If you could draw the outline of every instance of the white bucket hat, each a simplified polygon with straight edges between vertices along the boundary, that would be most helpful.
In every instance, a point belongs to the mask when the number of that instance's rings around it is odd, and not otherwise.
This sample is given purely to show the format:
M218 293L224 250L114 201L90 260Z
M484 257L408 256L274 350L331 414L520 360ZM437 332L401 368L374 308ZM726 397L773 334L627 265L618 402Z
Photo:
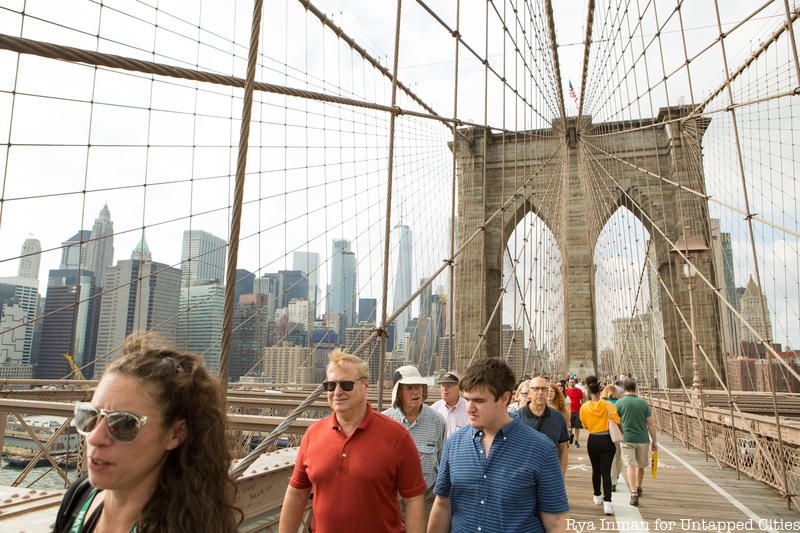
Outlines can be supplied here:
M410 385L419 384L427 386L428 382L425 378L422 377L418 369L412 365L407 365L397 368L393 375L392 406L396 406L397 395L400 384L406 384Z

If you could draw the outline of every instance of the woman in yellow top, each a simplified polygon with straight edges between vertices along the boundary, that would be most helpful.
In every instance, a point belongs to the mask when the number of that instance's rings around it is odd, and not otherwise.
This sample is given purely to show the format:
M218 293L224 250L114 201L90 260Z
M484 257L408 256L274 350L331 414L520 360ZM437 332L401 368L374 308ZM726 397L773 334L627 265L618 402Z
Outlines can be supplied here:
M612 492L616 492L616 483L621 472L621 443L616 441L615 446L616 451L611 470ZM614 384L608 383L601 392L600 397L616 406L617 400L621 398L621 395Z
M616 448L609 434L609 419L619 424L620 418L613 404L600 398L601 387L597 377L591 376L586 379L590 400L581 405L580 414L580 422L589 433L587 444L587 450L592 467L592 480L595 505L603 505L605 515L613 515L611 469L613 460L616 453ZM603 495L600 495L600 485L602 477Z

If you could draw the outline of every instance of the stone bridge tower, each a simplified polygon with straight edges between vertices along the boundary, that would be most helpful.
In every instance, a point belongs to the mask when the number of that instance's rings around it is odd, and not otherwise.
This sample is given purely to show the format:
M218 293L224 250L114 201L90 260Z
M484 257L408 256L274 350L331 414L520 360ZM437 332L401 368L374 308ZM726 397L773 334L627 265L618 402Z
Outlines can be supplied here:
M669 386L679 386L678 374L689 387L692 382L692 341L690 330L674 307L679 307L688 325L690 319L689 290L681 275L683 261L666 239L688 254L698 269L716 285L712 254L709 249L709 224L700 141L710 121L705 118L686 119L690 107L662 108L656 118L593 125L591 117L569 118L565 127L560 119L550 129L485 136L482 128L464 129L455 144L458 181L458 236L462 243L513 195L513 201L489 222L456 260L455 274L454 361L457 368L464 369L479 342L477 357L500 355L502 307L496 312L484 338L480 337L502 290L504 248L520 219L533 212L553 231L562 259L564 314L561 344L564 350L563 367L580 376L598 373L594 299L594 249L601 230L616 209L625 207L645 225L655 246L663 320L665 363ZM697 279L693 293L698 349L704 385L717 383L701 351L720 369L719 311L713 292ZM597 193L597 183L589 184L588 168L603 181L604 194ZM589 220L596 213L605 213L604 220ZM702 193L686 192L677 185Z

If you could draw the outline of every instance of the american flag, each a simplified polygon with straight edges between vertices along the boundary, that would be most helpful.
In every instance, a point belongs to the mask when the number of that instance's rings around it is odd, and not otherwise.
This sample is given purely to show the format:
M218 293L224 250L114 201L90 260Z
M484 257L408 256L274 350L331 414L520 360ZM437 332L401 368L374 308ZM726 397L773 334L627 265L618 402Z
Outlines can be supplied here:
M572 84L570 80L569 83L569 97L574 100L577 101L577 96Z

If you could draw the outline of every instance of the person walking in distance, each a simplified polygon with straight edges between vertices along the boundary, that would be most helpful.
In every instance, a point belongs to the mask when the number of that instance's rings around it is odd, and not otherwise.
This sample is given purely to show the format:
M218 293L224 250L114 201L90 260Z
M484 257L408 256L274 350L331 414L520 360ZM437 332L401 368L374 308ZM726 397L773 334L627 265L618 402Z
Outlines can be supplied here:
M353 533L400 532L418 533L424 531L424 495L426 487L416 446L409 432L394 420L373 410L367 400L369 368L366 362L354 355L335 350L330 354L324 386L332 415L314 423L303 436L294 469L286 491L280 516L279 533L297 533L312 489L314 493L312 508L314 519L312 530L322 532L345 530ZM398 495L405 501L405 525L402 520Z
M469 421L467 413L466 402L460 394L459 388L460 376L454 371L448 371L436 381L440 386L440 391L441 399L434 403L431 407L445 419L447 428L446 438L448 438L459 429L468 425Z
M604 514L613 515L611 469L616 449L609 433L609 419L620 424L620 418L613 404L600 398L600 385L597 377L591 376L586 379L587 388L591 399L582 405L580 413L581 422L590 434L587 440L587 450L592 467L592 481L595 506L603 504ZM602 497L601 494L601 480L602 484Z
M626 467L628 484L630 489L630 505L638 506L642 493L642 484L644 476L644 470L648 464L648 448L655 452L658 448L657 444L655 426L649 404L636 395L636 382L628 378L623 385L626 394L616 402L621 420L621 427L623 431L623 440L621 444L622 463Z
M508 408L509 413L512 414L518 410L526 406L530 400L529 395L529 380L523 380L519 384Z
M614 442L616 451L612 465L611 475L612 483L612 492L616 492L616 484L622 469L621 446L621 442ZM600 393L600 397L605 400L615 404L621 396L613 384L607 384Z
M428 525L428 533L466 532L497 533L560 533L566 530L569 508L563 479L555 447L551 440L509 415L507 410L515 382L513 371L500 357L486 357L473 362L464 373L460 386L468 405L470 426L455 433L446 443L435 488L436 497Z
M550 391L547 380L542 377L535 377L530 381L529 394L531 400L527 406L518 410L515 414L522 422L550 438L557 448L562 472L565 476L568 463L568 442L569 438L565 420L561 413L547 405L547 398Z
M548 406L562 414L568 427L569 427L569 409L563 393L563 387L561 387L559 382L554 382L550 381L548 385L550 389L547 401Z
M570 409L570 424L571 434L570 443L574 442L576 448L580 448L579 436L581 427L580 412L581 406L585 398L584 394L576 385L576 381L574 377L570 377L567 383L567 387L564 394L570 399L569 405Z

